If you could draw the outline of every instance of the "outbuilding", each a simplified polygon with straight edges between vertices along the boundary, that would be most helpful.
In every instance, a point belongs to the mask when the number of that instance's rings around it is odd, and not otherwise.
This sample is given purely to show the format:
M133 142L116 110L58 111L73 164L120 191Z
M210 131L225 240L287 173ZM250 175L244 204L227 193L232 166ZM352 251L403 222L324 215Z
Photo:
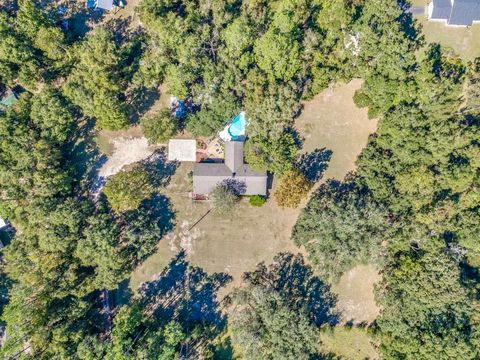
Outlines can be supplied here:
M192 139L170 139L168 145L168 161L183 161L192 162L196 161L196 140Z

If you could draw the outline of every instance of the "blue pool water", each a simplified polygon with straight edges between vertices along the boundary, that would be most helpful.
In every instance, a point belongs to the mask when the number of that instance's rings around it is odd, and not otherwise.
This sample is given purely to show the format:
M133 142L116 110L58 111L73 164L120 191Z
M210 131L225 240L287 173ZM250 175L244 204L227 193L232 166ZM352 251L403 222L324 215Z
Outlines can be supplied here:
M246 123L245 114L246 113L242 112L236 116L232 121L228 129L228 133L232 136L233 140L241 136L245 135L245 131Z

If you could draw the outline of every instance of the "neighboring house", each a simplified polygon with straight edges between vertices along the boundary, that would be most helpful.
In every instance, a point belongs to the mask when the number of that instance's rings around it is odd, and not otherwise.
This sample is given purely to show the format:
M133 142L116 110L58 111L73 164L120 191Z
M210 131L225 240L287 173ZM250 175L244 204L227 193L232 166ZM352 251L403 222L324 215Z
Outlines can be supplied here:
M446 22L447 25L452 26L471 26L472 24L480 21L480 0L432 0L428 5L427 11L429 20Z
M17 94L12 90L0 84L0 110L5 110L9 107L13 105L18 99Z
M264 172L258 172L251 169L244 161L243 148L245 144L241 141L229 141L225 143L225 163L195 163L193 167L193 196L207 196L219 183L226 182L235 183L235 186L239 191L241 195L261 195L265 196L267 192L267 174Z

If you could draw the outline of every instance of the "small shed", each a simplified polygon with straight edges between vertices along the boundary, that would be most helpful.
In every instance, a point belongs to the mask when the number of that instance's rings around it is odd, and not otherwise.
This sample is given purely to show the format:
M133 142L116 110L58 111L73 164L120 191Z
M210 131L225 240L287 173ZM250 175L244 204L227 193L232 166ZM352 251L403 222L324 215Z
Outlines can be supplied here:
M168 145L168 161L187 161L196 162L196 140L192 139L170 139Z
M0 229L7 227L8 224L7 223L4 219L0 218Z

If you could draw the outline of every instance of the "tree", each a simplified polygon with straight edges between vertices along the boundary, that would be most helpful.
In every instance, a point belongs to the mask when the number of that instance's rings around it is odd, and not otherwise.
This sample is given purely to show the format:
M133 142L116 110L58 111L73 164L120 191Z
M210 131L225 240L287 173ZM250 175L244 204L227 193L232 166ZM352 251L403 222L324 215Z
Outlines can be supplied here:
M451 358L472 359L477 358L480 341L478 312L480 305L474 294L475 290L469 284L462 281L462 269L454 254L442 250L438 251L403 253L387 267L381 287L380 301L383 311L377 322L379 330L378 334L382 342L380 350L385 359L453 359Z
M113 176L102 190L106 197L111 207L115 212L120 213L129 210L138 208L143 200L147 199L154 191L153 187L150 182L149 174L140 164L129 170L123 170Z
M354 178L342 183L331 181L321 185L311 198L306 208L302 211L292 232L292 238L298 246L304 246L309 255L309 259L313 264L318 272L331 281L336 281L346 271L361 263L378 263L385 250L382 243L387 241L393 236L393 225L388 216L388 212L383 205L376 202L369 191Z
M108 30L99 28L84 40L76 50L76 64L63 88L65 95L76 105L80 107L86 116L93 117L97 120L97 126L102 129L117 130L124 128L128 123L128 109L123 100L125 88L121 78L122 64L118 48L113 39L112 35Z
M277 188L275 191L274 195L279 206L284 208L286 207L290 208L294 208L298 207L302 199L306 197L311 188L312 188L313 184L307 180L303 174L297 170L289 170L283 175Z
M232 305L229 318L233 344L241 351L243 359L310 359L320 357L318 326L329 319L331 307L334 303L334 299L329 293L329 289L318 278L314 277L310 268L304 264L302 257L286 253L276 255L273 264L267 266L261 262L255 271L244 274L244 282L242 286L234 290L232 297Z
M145 117L141 120L140 124L142 127L145 136L150 142L155 144L164 142L170 138L175 135L178 130L178 126L176 120L168 109L164 109L154 114Z
M221 215L225 215L232 211L239 199L239 196L235 192L228 184L224 183L220 183L212 190L209 196L213 201L213 210L216 214Z
M284 132L277 138L259 136L255 136L247 140L245 146L245 158L251 167L261 170L266 170L281 175L289 170L293 167L298 149L298 146L293 135L289 132Z

